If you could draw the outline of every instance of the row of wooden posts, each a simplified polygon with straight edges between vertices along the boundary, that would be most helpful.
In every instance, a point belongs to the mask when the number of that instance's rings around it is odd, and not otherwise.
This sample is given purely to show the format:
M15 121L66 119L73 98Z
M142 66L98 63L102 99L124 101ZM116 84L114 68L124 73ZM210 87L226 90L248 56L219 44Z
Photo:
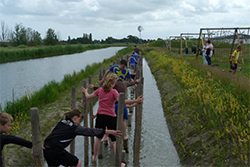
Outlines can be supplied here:
M35 164L35 166L44 167L44 163L43 152L42 148L43 144L40 127L39 115L38 108L31 108L30 111L31 123L32 133L33 153ZM134 137L133 150L134 166L139 166L139 158L141 138L142 118L142 103L138 103L135 110L135 131ZM94 127L93 118L92 120L93 112L93 102L91 99L87 99L83 93L82 98L82 102L84 118L84 126L92 128ZM123 137L121 137L116 139L116 151L115 166L120 166L122 162L127 162L128 144L128 139L124 144L124 148L122 148ZM142 73L143 75L142 61L142 57L138 59L136 74L136 79L140 78L140 82L137 86L135 90L131 88L131 97L137 98L139 95L143 95L143 80ZM123 131L123 118L124 114L125 94L120 92L118 106L117 126L117 130ZM89 163L89 137L84 137L84 164L86 167ZM71 93L71 109L76 108L76 88L72 86ZM75 155L75 140L73 140L70 145L70 153ZM99 68L99 79L103 79L102 78L106 70ZM128 126L131 126L131 118L133 110L130 109L129 112ZM93 154L94 146L94 137L90 137L92 154ZM101 145L98 157L101 158L103 157L102 152L102 143ZM83 80L82 86L86 88L87 86L87 81ZM92 78L90 75L88 79L88 84L92 84ZM116 65L121 60L117 60ZM87 124L89 120L90 124ZM133 94L134 91L135 97Z

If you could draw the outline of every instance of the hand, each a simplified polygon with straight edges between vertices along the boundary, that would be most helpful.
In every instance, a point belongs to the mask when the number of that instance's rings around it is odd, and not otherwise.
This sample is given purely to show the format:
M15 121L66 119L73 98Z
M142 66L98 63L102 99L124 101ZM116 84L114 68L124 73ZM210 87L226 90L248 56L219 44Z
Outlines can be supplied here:
M102 85L103 81L104 80L100 80L99 83L99 85Z
M94 85L93 84L89 84L88 87L90 89L94 89Z
M137 83L141 82L140 81L140 78L136 80Z
M144 97L143 99L141 94L136 100L137 103L142 103L144 99Z
M120 138L122 134L120 130L107 130L105 131L112 135L116 137L116 138Z
M235 67L234 63L232 63L232 67Z
M97 113L96 115L94 115L93 114L92 119L95 119L97 117Z
M86 93L87 91L87 89L83 87L81 89L83 93Z

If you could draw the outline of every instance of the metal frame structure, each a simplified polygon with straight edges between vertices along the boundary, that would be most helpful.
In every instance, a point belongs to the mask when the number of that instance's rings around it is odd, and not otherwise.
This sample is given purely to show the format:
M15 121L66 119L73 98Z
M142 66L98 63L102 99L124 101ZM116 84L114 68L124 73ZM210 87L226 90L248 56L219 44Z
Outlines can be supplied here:
M200 28L200 31L198 41L197 48L199 48L200 44L201 37L203 36L203 32L201 31L205 30L209 31L210 30L234 30L234 35L231 48L230 53L230 57L231 57L233 50L236 37L237 35L238 42L240 45L239 35L238 30L246 29L250 30L250 27L238 27L234 28ZM242 57L242 62L244 63L243 55L241 53ZM198 57L198 51L196 54L196 60Z

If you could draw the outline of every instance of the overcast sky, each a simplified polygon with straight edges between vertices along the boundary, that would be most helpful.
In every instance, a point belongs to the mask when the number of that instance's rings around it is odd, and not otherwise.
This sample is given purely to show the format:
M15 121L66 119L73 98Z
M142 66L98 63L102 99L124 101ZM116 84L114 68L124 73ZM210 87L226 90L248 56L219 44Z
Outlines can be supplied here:
M68 35L72 38L79 37L84 33L93 33L93 39L104 39L110 36L117 38L122 38L131 35L139 36L137 28L140 24L144 29L142 32L142 38L147 39L154 39L161 38L165 39L171 35L178 35L182 32L199 32L200 27L250 27L250 0L163 0L0 0L0 20L5 22L9 28L13 28L16 23L22 23L26 28L29 27L40 32L43 38L48 28L51 28L60 33L61 39L67 39Z

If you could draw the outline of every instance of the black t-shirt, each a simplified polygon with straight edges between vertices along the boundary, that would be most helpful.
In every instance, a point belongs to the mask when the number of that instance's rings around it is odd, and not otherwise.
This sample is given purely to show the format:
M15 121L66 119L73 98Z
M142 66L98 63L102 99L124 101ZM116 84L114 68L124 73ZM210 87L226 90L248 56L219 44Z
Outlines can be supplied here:
M135 47L134 50L139 56L139 48Z
M26 140L15 136L9 135L3 135L1 132L0 134L1 145L0 158L0 167L2 166L2 150L4 146L4 145L9 144L15 144L29 148L32 148L32 142Z
M105 130L104 129L100 129L88 128L75 124L73 121L69 120L61 120L52 131L52 133L45 139L44 144L46 146L48 146L52 148L54 147L59 148L66 148L70 143L76 136L76 135L91 136L103 135L105 132Z

